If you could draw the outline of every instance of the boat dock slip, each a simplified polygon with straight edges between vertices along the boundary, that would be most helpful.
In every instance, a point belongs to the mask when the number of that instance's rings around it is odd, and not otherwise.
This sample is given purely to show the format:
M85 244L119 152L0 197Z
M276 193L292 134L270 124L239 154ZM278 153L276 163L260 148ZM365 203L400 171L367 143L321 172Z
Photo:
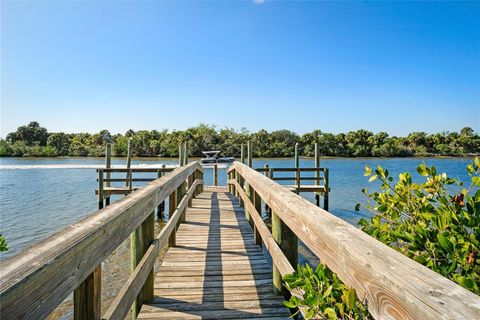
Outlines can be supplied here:
M286 293L281 277L293 272L298 260L298 245L301 241L320 261L331 269L348 286L356 289L357 297L367 303L370 314L376 319L478 319L480 314L480 297L389 247L297 194L301 179L315 181L315 189L323 187L324 197L328 199L328 170L316 164L314 168L301 168L297 162L294 168L252 168L251 146L248 142L248 165L237 161L227 169L228 187L204 187L204 169L199 161L188 162L186 144L179 147L180 159L178 168L154 168L150 178L144 177L145 172L129 168L129 162L123 170L109 168L108 161L104 170L98 170L98 211L35 244L17 255L2 262L0 282L1 319L44 319L68 298L72 296L74 320L124 319L130 314L137 319L287 319L291 312L281 304ZM128 238L130 242L131 273L111 303L102 307L102 263ZM114 202L109 200L115 183L120 183L125 196ZM276 182L287 178L296 180L295 186L285 187ZM155 218L166 221L159 233L155 235ZM273 176L274 172L295 172L295 177ZM263 221L262 208L269 217L271 228ZM166 252L160 266L154 267L161 252ZM143 186L131 185L141 181L150 182ZM301 177L301 173L310 171L313 175Z
M154 293L155 297L151 303L143 304L138 319L199 319L210 318L225 319L266 317L287 320L291 313L282 304L283 299L273 293L271 266L264 256L259 245L255 244L252 230L238 201L222 187L214 189L207 189L192 202L192 207L187 209L185 222L180 225L176 235L176 246L169 249L155 278Z

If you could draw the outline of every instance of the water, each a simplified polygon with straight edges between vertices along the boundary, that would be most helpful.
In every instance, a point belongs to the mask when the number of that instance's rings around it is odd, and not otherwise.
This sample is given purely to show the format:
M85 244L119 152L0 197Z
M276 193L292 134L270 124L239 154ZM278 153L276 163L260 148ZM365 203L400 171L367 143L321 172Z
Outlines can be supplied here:
M97 187L95 167L104 166L104 160L100 158L0 158L0 232L6 237L10 250L2 255L2 259L18 253L19 251L97 210L97 201L94 191ZM467 181L468 177L464 167L471 159L463 158L396 158L382 159L376 158L354 159L337 158L321 160L321 166L330 168L330 212L347 221L354 224L362 217L370 214L365 211L355 212L354 208L357 202L363 202L364 198L360 191L364 187L371 189L377 184L369 184L363 174L365 164L373 167L380 165L388 169L394 177L405 171L415 172L415 168L422 162L437 166L437 172L447 172L449 176ZM294 167L294 159L256 159L253 163L256 168L267 164L271 167ZM172 165L178 164L176 159L134 159L131 165L143 167L161 164ZM225 185L227 178L225 169L219 169L219 185ZM212 183L212 168L205 168L205 180L208 185ZM313 159L300 159L301 167L313 167ZM126 159L112 159L112 166L123 166ZM303 196L313 202L314 196L310 193L304 193ZM293 181L280 181L284 184L293 184ZM303 173L307 176L314 173ZM282 173L286 177L289 173Z
M31 245L97 210L97 199L93 191L98 187L96 180L97 176L94 168L104 166L104 159L98 158L0 158L0 233L4 235L9 245L9 251L0 254L0 261L15 254ZM468 175L464 168L471 159L463 158L392 158L386 159L376 158L354 159L336 158L321 160L321 166L329 168L331 190L329 204L331 213L355 225L360 218L371 215L366 211L355 212L354 207L359 202L363 202L364 198L360 191L363 187L371 190L378 189L377 184L369 184L363 174L365 165L373 167L380 165L389 170L393 177L397 177L399 173L406 171L412 172L418 178L415 169L421 162L438 167L436 172L445 172L452 177L468 182ZM128 243L128 239L102 264L104 308L109 305L130 273ZM294 159L257 159L252 162L256 169L267 164L271 167L294 167ZM178 163L177 159L149 158L132 160L132 166L146 167L159 164L174 165ZM71 297L54 314L52 318L71 318ZM317 263L316 258L302 245L299 250L301 262ZM204 178L207 185L213 184L213 168L206 168ZM225 185L227 180L226 169L219 168L219 185ZM313 159L300 159L301 167L314 167ZM112 159L112 166L120 166L125 164L125 159ZM315 196L309 192L301 195L313 202ZM279 173L279 176L292 176L293 173ZM151 177L156 173L144 173L144 177ZM280 181L284 184L293 184L293 181ZM302 173L302 176L314 175L312 173ZM162 227L158 223L157 232Z

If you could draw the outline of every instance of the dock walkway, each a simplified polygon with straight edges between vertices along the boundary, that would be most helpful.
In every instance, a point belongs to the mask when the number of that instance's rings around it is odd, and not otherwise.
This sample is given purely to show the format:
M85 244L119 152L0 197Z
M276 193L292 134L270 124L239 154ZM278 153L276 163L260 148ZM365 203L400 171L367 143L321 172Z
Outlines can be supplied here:
M288 319L290 311L282 305L283 298L273 294L271 264L267 262L260 247L254 243L252 230L245 218L245 214L237 199L222 188L206 188L204 192L197 196L190 207L186 211L186 222L181 224L176 234L176 246L169 249L155 278L154 299L151 303L143 304L138 319L250 319L255 318Z

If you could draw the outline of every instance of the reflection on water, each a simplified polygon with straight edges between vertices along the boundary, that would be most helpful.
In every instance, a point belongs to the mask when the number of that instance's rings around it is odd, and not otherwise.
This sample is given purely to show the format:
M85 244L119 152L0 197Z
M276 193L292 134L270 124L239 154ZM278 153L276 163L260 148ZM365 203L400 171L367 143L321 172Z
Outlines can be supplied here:
M94 191L97 187L95 168L103 165L105 160L98 158L38 158L34 159L18 158L0 158L0 232L6 237L10 250L0 254L0 259L6 259L40 240L96 211L97 201ZM449 176L467 181L468 177L464 167L471 160L464 158L427 158L423 159L407 158L382 159L372 158L368 159L322 159L321 166L330 168L330 212L354 225L362 217L370 215L367 211L354 212L355 203L364 201L360 190L364 188L375 189L363 175L365 164L374 167L378 164L388 169L394 177L403 171L415 172L416 166L423 162L437 167L437 172L447 172ZM130 274L129 238L102 263L103 273L102 285L103 311L106 310ZM267 164L271 167L294 167L293 159L254 159L254 167L259 168ZM176 159L136 159L132 162L134 166L174 165L178 163ZM70 297L50 318L72 319L72 298ZM299 250L300 256L299 261L314 264L318 262L308 249L301 245ZM213 168L205 168L205 180L207 185L212 184L213 176ZM219 169L219 185L225 185L227 178L225 169ZM313 159L301 159L301 167L313 167ZM116 166L124 165L126 159L113 159L112 164ZM306 193L301 195L313 202L314 195ZM157 224L156 230L158 233L161 227ZM144 177L153 177L145 172ZM112 197L114 201L120 197Z

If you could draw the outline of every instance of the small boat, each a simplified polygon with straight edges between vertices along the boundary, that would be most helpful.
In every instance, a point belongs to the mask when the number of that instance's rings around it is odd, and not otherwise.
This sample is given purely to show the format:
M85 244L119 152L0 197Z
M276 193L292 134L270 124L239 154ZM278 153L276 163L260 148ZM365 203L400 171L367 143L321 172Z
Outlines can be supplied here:
M232 163L236 160L235 159L234 157L219 157L219 155L220 151L202 151L202 152L205 156L206 157L201 159L201 164L211 164L228 163Z

